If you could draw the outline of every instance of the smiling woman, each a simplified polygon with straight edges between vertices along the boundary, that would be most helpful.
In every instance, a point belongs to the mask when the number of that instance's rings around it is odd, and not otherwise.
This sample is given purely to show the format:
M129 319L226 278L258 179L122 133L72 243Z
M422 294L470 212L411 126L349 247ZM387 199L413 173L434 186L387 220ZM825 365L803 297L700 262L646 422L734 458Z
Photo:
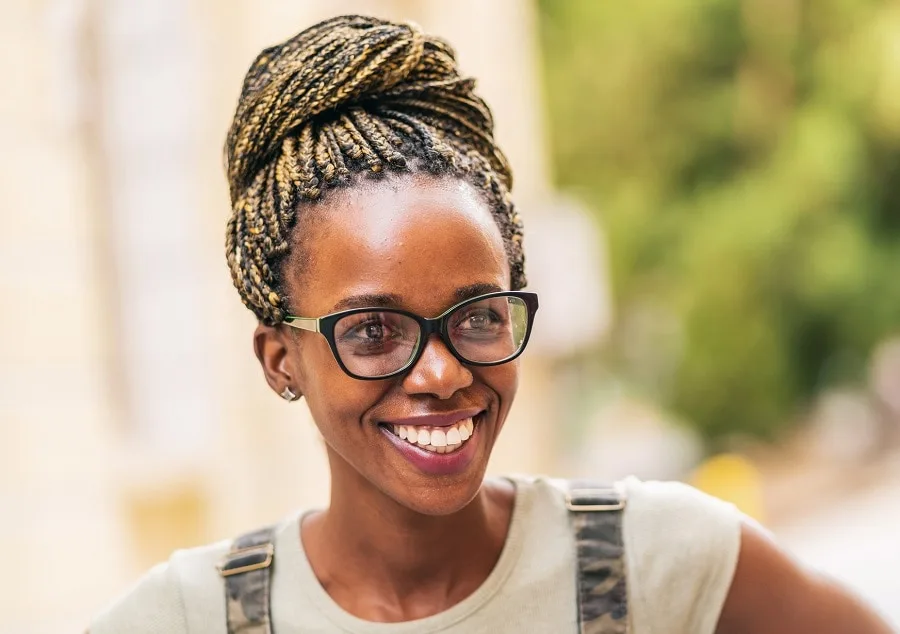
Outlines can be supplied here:
M519 362L538 311L538 296L525 290L522 225L510 197L512 179L506 159L494 142L492 115L469 79L459 76L452 48L412 26L351 15L323 22L261 53L248 72L226 146L232 205L225 252L238 294L259 320L252 343L271 390L289 401L304 397L326 445L331 473L331 500L327 509L299 512L276 526L255 531L228 543L177 552L95 620L91 632L105 633L436 632L554 632L703 634L718 632L887 632L877 619L842 592L802 572L731 507L680 484L624 481L613 487L522 477L485 480L486 467L518 388Z

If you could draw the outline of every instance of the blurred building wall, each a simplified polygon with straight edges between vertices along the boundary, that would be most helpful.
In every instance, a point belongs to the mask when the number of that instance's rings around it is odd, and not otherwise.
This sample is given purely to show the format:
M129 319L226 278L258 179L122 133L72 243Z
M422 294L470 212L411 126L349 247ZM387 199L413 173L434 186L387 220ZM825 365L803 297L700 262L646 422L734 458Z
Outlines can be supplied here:
M240 304L223 261L222 240L229 207L221 149L244 72L258 51L322 18L348 11L411 19L455 44L464 71L477 77L498 121L497 135L515 167L517 200L526 215L548 196L539 107L531 4L517 0L344 1L80 0L20 0L4 4L0 21L0 67L6 95L0 102L0 286L4 302L0 318L0 473L0 535L9 572L0 582L5 608L0 633L79 631L91 614L172 548L222 538L278 517L294 508L327 502L327 467L320 441L303 403L283 404L267 387L251 351L252 315ZM492 466L494 471L544 471L553 467L552 398L543 385L549 368L536 356L525 362L520 398ZM282 489L273 482L294 482L297 486Z

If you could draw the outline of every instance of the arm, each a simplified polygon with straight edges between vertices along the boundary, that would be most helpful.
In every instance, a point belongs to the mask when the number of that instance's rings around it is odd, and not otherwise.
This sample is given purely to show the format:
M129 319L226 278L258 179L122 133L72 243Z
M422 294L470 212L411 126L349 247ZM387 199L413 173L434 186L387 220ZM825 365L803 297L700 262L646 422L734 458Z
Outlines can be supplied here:
M828 579L802 568L757 528L744 522L741 533L741 548L733 581L719 620L716 634L893 634L890 626L860 600Z

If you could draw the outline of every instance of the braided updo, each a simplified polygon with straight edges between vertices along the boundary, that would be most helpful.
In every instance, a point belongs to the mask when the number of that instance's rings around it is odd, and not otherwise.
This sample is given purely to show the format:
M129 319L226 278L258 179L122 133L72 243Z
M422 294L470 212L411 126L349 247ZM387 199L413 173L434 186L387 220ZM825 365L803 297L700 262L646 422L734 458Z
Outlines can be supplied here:
M447 174L466 179L484 196L501 231L511 270L511 285L515 291L525 285L521 221L510 198L512 179L508 162L493 140L493 118L487 104L474 93L474 80L459 76L453 49L442 40L422 34L415 26L359 16L342 16L319 23L281 44L262 51L248 71L225 147L232 208L226 236L226 255L233 280L245 305L265 324L277 324L288 313L280 271L282 259L289 253L289 237L304 204L320 200L327 188L354 183L364 174L377 176L387 171Z

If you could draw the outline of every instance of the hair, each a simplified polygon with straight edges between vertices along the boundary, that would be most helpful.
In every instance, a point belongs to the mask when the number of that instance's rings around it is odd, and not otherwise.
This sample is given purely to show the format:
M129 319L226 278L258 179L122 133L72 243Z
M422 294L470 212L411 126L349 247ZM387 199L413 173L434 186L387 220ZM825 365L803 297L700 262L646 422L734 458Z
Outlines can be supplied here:
M289 255L291 234L304 207L322 199L327 189L355 184L365 175L381 177L388 173L421 172L463 178L483 195L500 229L511 270L511 286L515 291L525 286L522 222L511 201L512 174L507 160L493 139L493 117L486 103L474 91L475 80L459 75L454 50L442 40L424 34L413 24L399 24L363 16L342 16L321 22L285 42L263 50L248 70L225 147L232 211L226 233L226 255L232 278L244 304L265 324L278 324L289 311L280 273L285 256Z

